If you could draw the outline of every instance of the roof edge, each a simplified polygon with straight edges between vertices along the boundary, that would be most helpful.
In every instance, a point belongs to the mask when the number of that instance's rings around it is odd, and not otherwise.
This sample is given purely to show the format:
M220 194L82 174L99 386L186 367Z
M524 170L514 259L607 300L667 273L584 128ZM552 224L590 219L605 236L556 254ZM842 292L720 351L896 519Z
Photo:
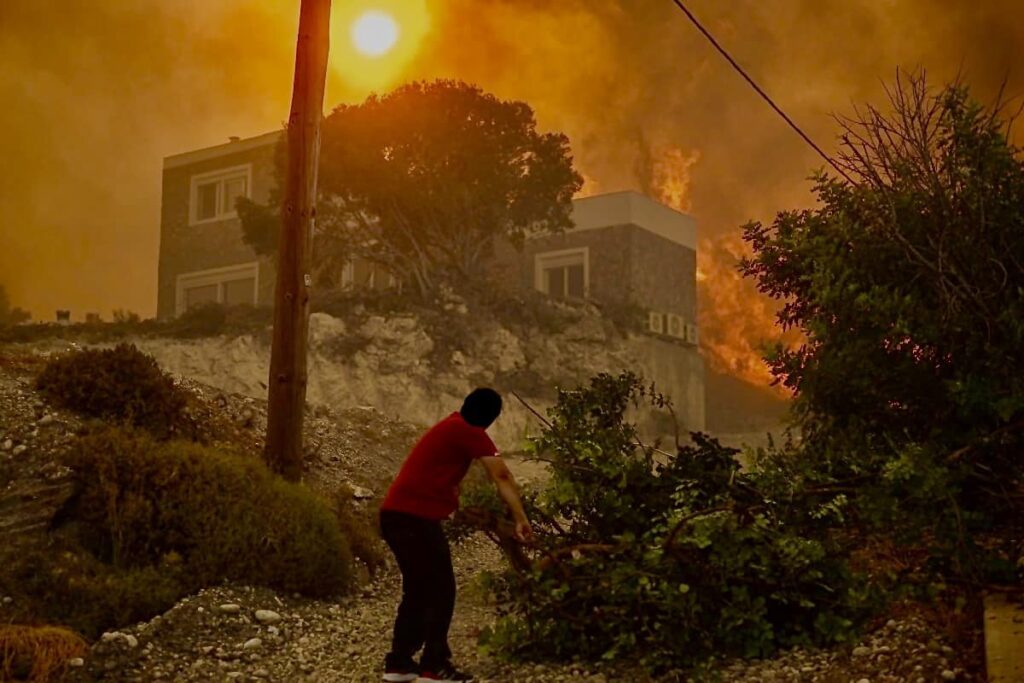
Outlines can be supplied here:
M283 134L284 130L277 130L252 137L205 148L194 150L165 157L163 163L163 169L177 168L195 163L257 148L277 143Z

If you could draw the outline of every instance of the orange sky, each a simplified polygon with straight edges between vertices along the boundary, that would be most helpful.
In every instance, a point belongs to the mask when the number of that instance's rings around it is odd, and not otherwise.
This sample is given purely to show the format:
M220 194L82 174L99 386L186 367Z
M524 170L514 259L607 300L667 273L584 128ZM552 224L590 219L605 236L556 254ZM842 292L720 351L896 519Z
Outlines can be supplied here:
M51 319L55 308L72 308L76 317L123 307L150 316L154 313L161 164L163 156L273 129L287 116L298 0L3 0L0 4L0 89L3 163L0 173L0 277L14 304L30 309L37 319ZM650 150L669 150L689 168L688 202L704 236L735 237L740 223L808 202L806 175L821 163L752 93L677 13L669 0L337 0L328 106L415 78L454 77L474 82L500 96L527 100L536 108L542 127L563 130L572 140L580 168L597 191L643 187ZM730 0L691 0L690 5L761 83L828 149L834 148L831 112L848 111L850 103L879 98L880 81L892 78L896 66L926 66L938 81L960 71L987 96L1008 73L1012 95L1024 91L1024 5L1016 0ZM353 7L391 8L405 24L397 53L381 64L357 59L345 43Z

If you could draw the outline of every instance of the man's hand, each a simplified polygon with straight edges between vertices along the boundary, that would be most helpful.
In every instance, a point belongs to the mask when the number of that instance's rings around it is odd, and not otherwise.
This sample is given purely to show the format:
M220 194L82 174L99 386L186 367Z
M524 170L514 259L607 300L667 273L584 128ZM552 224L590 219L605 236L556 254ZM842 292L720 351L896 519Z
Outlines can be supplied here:
M514 536L522 544L532 543L534 539L533 530L526 516L518 490L517 486L511 472L501 457L482 457L480 461L496 486L499 495L508 507L515 522Z
M534 536L532 528L528 520L521 520L523 521L516 522L514 535L519 542L525 544L532 544L534 540Z

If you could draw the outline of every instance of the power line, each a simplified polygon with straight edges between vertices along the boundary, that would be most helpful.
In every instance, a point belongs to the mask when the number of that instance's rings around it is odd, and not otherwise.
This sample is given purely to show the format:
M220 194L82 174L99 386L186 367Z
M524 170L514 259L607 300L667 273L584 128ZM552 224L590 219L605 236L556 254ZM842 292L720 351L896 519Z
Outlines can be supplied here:
M674 4L684 13L693 24L717 50L763 99L771 106L773 110L781 116L791 128L846 180L852 184L856 184L843 169L810 138L772 99L748 74L735 60L684 4L681 0L673 0Z

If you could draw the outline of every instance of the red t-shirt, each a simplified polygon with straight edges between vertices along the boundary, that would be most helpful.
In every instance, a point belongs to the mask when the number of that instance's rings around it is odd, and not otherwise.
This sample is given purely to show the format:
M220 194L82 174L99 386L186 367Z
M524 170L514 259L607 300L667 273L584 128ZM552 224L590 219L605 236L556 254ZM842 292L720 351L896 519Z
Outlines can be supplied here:
M445 519L458 508L459 485L474 459L498 455L497 448L484 429L468 424L459 413L455 412L434 426L424 434L410 452L384 498L381 509L402 512L433 520Z

